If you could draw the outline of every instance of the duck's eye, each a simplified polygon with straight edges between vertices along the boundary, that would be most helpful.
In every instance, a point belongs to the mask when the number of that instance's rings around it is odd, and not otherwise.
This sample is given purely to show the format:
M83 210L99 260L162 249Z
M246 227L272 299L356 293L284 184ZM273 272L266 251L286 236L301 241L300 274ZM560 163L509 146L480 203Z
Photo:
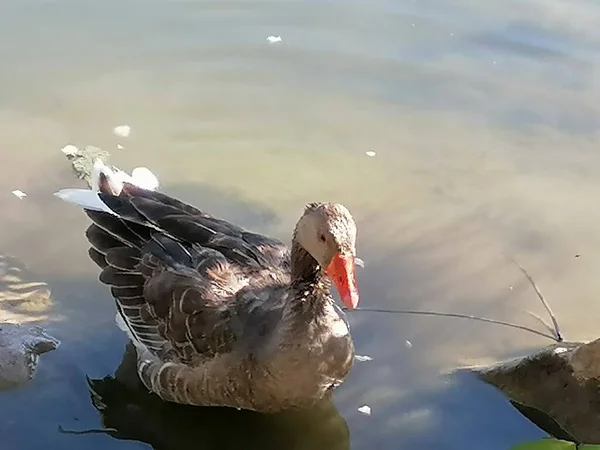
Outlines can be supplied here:
M326 238L324 234L320 234L319 237L319 238L322 242L326 242Z

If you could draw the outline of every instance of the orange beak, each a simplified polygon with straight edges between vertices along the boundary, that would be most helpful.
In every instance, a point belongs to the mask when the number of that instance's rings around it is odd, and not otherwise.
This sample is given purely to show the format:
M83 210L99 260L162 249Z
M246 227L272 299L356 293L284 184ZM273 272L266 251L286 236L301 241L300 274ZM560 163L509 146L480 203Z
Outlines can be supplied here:
M355 258L351 255L344 255L337 253L332 259L326 269L326 273L335 285L345 306L350 309L354 309L358 305L359 297L357 285L355 277Z

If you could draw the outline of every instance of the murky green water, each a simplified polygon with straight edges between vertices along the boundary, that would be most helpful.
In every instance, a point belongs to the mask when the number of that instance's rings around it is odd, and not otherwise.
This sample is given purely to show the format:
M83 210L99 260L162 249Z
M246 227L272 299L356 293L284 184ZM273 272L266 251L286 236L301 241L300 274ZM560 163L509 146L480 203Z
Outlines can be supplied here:
M63 345L43 358L34 382L0 394L0 428L5 448L134 449L153 444L156 449L227 448L359 449L382 448L508 449L512 444L543 435L492 389L465 375L446 375L462 365L492 362L545 345L545 340L516 330L455 319L359 313L350 316L358 353L372 356L373 362L358 362L332 404L306 415L262 418L251 415L166 406L131 394L109 381L98 387L111 402L103 420L93 405L86 380L112 375L123 358L126 341L114 324L113 303L86 254L85 215L51 196L59 188L77 185L60 150L65 144L94 145L113 151L111 162L125 169L144 164L157 173L166 192L249 228L287 238L305 202L319 200L344 201L359 223L359 252L367 264L358 277L363 306L422 309L478 314L540 327L525 311L544 312L510 258L515 257L528 268L550 300L569 340L598 337L600 236L597 72L599 68L600 31L596 21L600 6L588 1L385 1L270 1L134 0L95 2L83 0L5 0L0 6L0 168L0 251L26 261L37 280L50 284L53 305L18 320L41 320ZM102 428L101 421L126 441L104 434L69 435L58 430ZM130 138L117 140L111 129L126 122L133 130ZM29 193L22 201L10 194L15 188ZM362 404L372 407L371 417L356 411ZM282 35L281 43L268 44L268 35ZM5 319L15 319L15 311L7 311Z

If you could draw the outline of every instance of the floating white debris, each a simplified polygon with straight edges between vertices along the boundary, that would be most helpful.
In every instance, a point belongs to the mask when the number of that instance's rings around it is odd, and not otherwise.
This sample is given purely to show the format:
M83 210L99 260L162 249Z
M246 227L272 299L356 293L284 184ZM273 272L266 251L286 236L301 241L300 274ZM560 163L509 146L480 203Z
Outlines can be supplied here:
M145 189L152 190L157 190L159 186L159 182L157 178L148 168L144 167L138 167L133 170L131 174L131 178L134 184Z
M274 43L281 42L282 40L281 36L275 36L271 35L266 38L269 43Z
M371 409L368 405L364 405L358 408L358 412L359 412L365 415L371 415Z
M372 151L366 151L365 153L367 156L372 157L376 156L376 152Z
M365 265L364 260L360 259L362 258L355 257L355 265L360 266L358 267L364 268Z
M405 346L408 348L412 348L413 344L412 345L411 341L407 340L405 342Z
M20 199L22 199L25 197L27 197L27 194L24 192L20 190L13 190L11 193L15 196Z
M563 347L558 347L554 349L554 353L556 354L560 354L568 351L568 349Z
M121 137L127 137L129 136L131 131L131 127L127 125L121 125L114 128L114 134Z
M116 146L117 150L123 150L124 147L120 144L117 144Z
M148 190L156 190L159 186L159 180L147 167L137 167L132 171L130 175L115 167L111 167L107 165L101 160L97 159L94 163L91 176L92 190L99 191L99 184L100 176L102 173L115 192L120 192L124 182L131 183Z
M61 149L62 153L67 156L74 156L80 153L80 151L76 146L69 144L65 146Z
M374 359L367 355L355 355L355 359L358 361L364 362L368 361L372 361Z

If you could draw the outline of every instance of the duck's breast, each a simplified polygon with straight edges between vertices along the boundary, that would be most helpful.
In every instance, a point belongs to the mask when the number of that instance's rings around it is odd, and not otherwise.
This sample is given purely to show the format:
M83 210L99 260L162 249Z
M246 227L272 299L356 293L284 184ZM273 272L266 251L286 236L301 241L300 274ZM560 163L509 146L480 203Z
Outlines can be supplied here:
M257 397L268 399L274 403L290 406L308 406L322 398L328 391L342 383L352 367L354 359L354 347L348 325L332 308L329 313L307 324L304 330L300 331L296 328L293 337L279 341L278 349L271 349L268 360L261 364L258 360L252 382L253 391Z

